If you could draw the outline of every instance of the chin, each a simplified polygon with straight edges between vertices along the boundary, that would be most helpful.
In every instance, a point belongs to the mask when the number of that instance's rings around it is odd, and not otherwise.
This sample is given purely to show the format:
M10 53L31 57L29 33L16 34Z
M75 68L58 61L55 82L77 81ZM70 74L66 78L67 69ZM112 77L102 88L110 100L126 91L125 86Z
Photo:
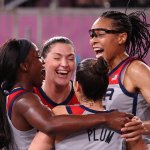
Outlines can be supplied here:
M62 86L66 86L70 83L69 82L68 80L64 81L61 81L57 82L57 85Z
M101 57L102 56L103 58L103 55L101 54L100 54L96 55L96 57L97 59Z

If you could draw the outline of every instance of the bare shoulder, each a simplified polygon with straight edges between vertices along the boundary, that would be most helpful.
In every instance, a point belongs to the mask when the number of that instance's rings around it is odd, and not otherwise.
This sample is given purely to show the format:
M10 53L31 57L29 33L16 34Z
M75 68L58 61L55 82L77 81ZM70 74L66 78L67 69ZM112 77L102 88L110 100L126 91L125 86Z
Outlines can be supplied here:
M60 105L62 106L57 106L52 109L53 116L54 115L59 115L68 114L66 108L66 106L64 105Z
M35 94L31 92L27 92L17 98L14 104L15 110L16 110L20 112L24 112L30 109L31 110L33 108L40 108L41 106L43 107L41 103L40 98Z
M143 75L150 75L150 67L148 65L141 61L137 60L136 60L132 62L131 63L128 68L127 70L127 74L132 77L139 77L137 78L142 77L143 79Z
M24 104L25 101L25 104L36 104L40 102L40 98L35 94L32 92L27 92L25 93L24 93L16 99L17 104Z
M150 81L150 67L148 65L141 61L137 60L136 60L132 62L131 63L128 67L126 73L126 82L128 79L128 84L129 82L131 86L131 83L135 89L136 88L140 90L141 91L143 89L147 89L145 88L149 89Z

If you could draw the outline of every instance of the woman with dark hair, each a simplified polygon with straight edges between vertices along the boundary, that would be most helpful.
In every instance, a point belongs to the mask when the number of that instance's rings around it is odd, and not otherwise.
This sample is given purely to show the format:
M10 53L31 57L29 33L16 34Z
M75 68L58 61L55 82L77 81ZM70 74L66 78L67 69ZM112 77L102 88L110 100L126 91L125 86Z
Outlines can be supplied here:
M58 135L64 133L79 131L100 124L107 124L108 126L118 130L129 120L128 116L132 116L125 113L113 112L109 114L105 114L101 115L100 114L84 116L69 116L65 115L61 116L53 117L52 116L50 109L42 104L39 97L33 92L33 87L41 87L44 78L43 73L43 69L44 69L42 60L39 54L39 51L36 45L32 42L28 40L24 39L10 39L3 44L0 49L0 83L1 93L0 106L2 113L0 125L0 139L3 139L0 143L0 147L6 147L6 149L11 149L7 144L13 145L13 149L26 150L28 149L28 147L36 133L38 129L39 130L50 135ZM9 132L7 124L9 121L12 136L7 132ZM6 105L6 110L4 109ZM5 119L7 115L7 120ZM112 122L112 117L114 119Z
M150 25L146 21L146 16L144 12L134 12L128 15L124 13L117 11L107 11L102 14L93 24L89 31L90 39L90 44L92 48L96 55L96 59L102 55L107 62L109 66L109 85L105 97L104 105L105 105L107 110L112 109L116 109L124 112L131 113L139 117L143 122L146 129L144 134L150 134L150 91L149 93L150 87L150 70L149 66L144 63L142 59L147 55L150 48ZM145 142L150 143L150 136L145 136Z
M76 105L58 106L52 110L55 115L60 115L64 114L73 115L84 115L96 113L100 113L103 114L104 112L109 114L113 110L105 111L105 110L102 104L102 98L107 90L108 84L108 68L107 64L101 56L98 60L91 58L86 59L80 62L77 67L75 75L74 86L75 92L80 104ZM104 125L90 128L85 131L73 134L65 134L58 136L54 137L52 136L48 136L40 132L37 134L28 150L49 150L54 148L54 146L56 150L66 149L64 150L70 150L70 148L73 150L84 150L86 149L95 150L99 149L104 150L112 149L110 150L124 150L126 146L124 141L121 137L121 133L111 129ZM136 142L132 143L132 146L130 145L131 150L135 150L135 146L139 145L144 149L146 147L140 137ZM131 122L141 123L139 119L133 118ZM140 127L140 123L139 125L135 127L138 129Z

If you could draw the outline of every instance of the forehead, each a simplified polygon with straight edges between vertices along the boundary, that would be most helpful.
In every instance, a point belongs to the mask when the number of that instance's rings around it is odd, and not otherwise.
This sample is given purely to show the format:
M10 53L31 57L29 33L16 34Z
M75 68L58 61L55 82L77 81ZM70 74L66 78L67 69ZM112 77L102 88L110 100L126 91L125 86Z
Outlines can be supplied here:
M53 44L50 48L50 51L48 51L52 54L62 54L60 55L67 54L75 54L75 52L74 48L71 44L61 43L57 43Z
M113 28L112 23L112 19L107 18L103 18L101 17L97 19L93 24L91 29L100 28L108 29L112 29Z
M31 47L30 52L29 52L31 57L37 57L37 56L39 53L39 49L36 47L38 46L34 47Z

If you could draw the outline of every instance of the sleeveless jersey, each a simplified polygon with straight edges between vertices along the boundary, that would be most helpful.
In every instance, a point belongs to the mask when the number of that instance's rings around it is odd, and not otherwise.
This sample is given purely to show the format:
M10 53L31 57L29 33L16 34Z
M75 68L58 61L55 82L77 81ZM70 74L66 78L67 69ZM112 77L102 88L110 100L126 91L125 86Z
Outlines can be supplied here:
M72 87L71 86L71 90L69 96L64 101L60 103L57 103L53 100L48 97L41 87L40 88L34 87L34 93L36 93L40 98L43 104L47 106L51 109L55 107L55 106L62 105L70 105L79 104L78 100L77 99L73 88L73 84L71 80Z
M21 131L15 128L11 121L11 118L12 108L15 101L18 97L27 92L28 91L26 91L22 88L19 87L14 89L8 94L7 99L6 105L7 113L8 122L9 122L12 134L12 143L11 143L13 146L15 150L27 150L33 139L37 131L38 130L34 128L30 130L26 131Z
M96 128L87 129L86 131L83 131L79 133L74 134L55 144L55 149L58 150L98 150L125 150L125 146L124 141L120 136L120 134L113 130L102 125ZM92 110L82 105L75 105L73 106L66 106L66 108L69 114L82 115L97 113L102 113L106 112L108 113L111 111L98 111Z
M123 61L117 66L109 73L109 84L104 100L104 104L106 108L106 110L116 109L119 111L124 112L131 113L139 117L142 121L149 120L150 120L150 108L148 105L148 104L144 98L141 94L137 92L133 93L127 91L123 84L124 75L126 70L128 66L133 61L138 59L131 57L129 57ZM143 79L138 79L141 80ZM148 138L150 138L149 136Z

